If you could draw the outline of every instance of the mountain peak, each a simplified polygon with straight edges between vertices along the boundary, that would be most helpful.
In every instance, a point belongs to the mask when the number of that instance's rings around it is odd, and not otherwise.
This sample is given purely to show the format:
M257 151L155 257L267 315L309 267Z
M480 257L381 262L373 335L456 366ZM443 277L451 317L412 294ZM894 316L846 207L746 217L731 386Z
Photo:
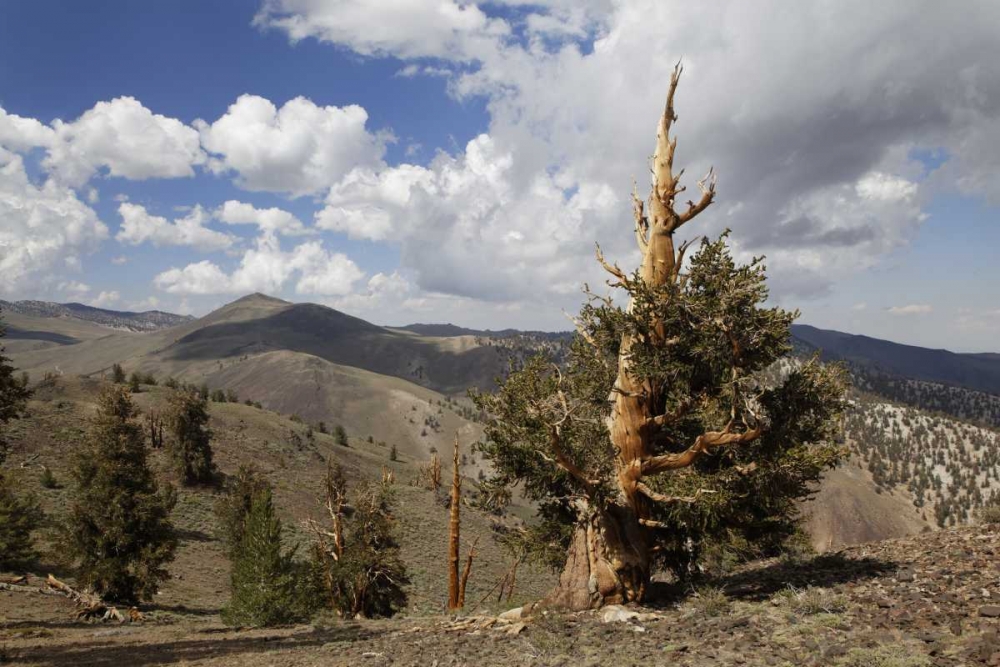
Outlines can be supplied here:
M254 303L265 303L277 305L291 305L291 302L259 292L254 292L254 293L246 295L229 303L228 305L234 305L239 304L246 305Z

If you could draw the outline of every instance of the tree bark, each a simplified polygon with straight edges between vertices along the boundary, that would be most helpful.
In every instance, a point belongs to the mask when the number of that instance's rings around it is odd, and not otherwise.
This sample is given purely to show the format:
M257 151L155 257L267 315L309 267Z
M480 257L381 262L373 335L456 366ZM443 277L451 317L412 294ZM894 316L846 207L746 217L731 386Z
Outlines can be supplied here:
M650 580L650 551L655 521L651 520L654 501L642 475L652 473L651 461L659 459L657 472L684 466L715 442L700 439L689 451L688 460L670 455L654 457L653 439L663 423L681 415L662 415L662 401L655 384L634 377L630 355L634 341L627 333L620 343L616 380L608 398L612 408L606 422L609 438L617 454L615 460L618 497L600 508L588 507L577 526L558 588L550 595L549 602L574 609L594 608L606 604L642 601ZM701 198L679 213L675 208L675 199L684 189L672 171L676 140L670 137L671 124L676 120L673 102L681 71L679 64L672 75L664 112L658 124L656 147L652 160L653 184L647 207L635 196L634 201L636 239L643 257L638 276L628 277L616 266L608 265L598 248L597 259L617 281L610 284L633 289L637 280L650 290L679 282L686 244L675 248L674 232L709 206L715 198L715 179L712 171L699 184ZM649 322L654 344L668 345L661 324ZM728 431L712 435L733 439L741 437Z
M612 506L602 511L587 509L582 512L586 518L575 528L565 565L557 586L542 603L547 605L575 610L591 609L610 604L619 604L642 600L650 580L649 546L645 529L640 525L638 518L629 507Z

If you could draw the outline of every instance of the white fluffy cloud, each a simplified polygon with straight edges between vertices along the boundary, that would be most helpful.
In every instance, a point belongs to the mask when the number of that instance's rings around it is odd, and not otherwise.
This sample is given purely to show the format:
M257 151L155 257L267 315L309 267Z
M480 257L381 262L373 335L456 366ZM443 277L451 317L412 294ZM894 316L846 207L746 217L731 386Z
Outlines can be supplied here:
M118 210L122 218L121 228L115 238L122 244L137 245L148 242L158 246L189 246L204 252L223 250L229 248L233 243L233 237L208 228L204 226L209 217L202 207L196 206L185 216L170 222L166 218L150 214L143 206L126 202L120 204Z
M55 136L54 130L34 118L26 118L10 114L0 107L0 147L4 147L12 151L22 152L37 147L43 147L51 145Z
M311 37L369 55L408 59L401 72L421 76L427 56L434 58L434 76L450 69L449 88L456 97L484 96L491 119L488 136L495 157L510 160L499 179L482 179L470 166L470 151L408 173L406 167L356 172L334 186L316 225L364 238L400 240L404 270L412 272L421 288L508 299L531 285L535 294L555 295L590 276L590 241L597 239L626 266L634 259L628 197L632 178L644 179L670 70L683 55L685 71L677 102L678 165L697 175L714 163L719 174L719 202L684 234L713 234L731 226L742 255L767 253L778 296L820 294L837 279L874 264L890 250L913 239L924 217L922 207L934 192L948 188L1000 202L1000 59L982 56L997 53L994 26L1000 24L1000 4L974 1L958 12L943 4L916 11L904 0L887 0L876 7L860 0L828 4L730 1L710 4L637 1L460 3L461 10L478 19L456 26L442 20L430 28L422 21L454 2L365 3L276 0L265 4L256 22L285 31L293 41ZM915 155L942 150L949 160L930 175ZM399 178L408 197L405 220L386 179ZM404 11L410 20L385 27L385 13ZM461 194L466 178L476 182L475 194ZM596 197L588 208L575 201L582 195ZM510 250L520 240L526 261ZM533 247L547 254L547 262L531 256Z
M489 17L473 3L451 0L383 0L379 2L364 0L266 0L254 21L256 25L286 31L293 43L309 37L348 46L361 55L391 55L407 58L429 57L468 60L477 49L477 43L488 46L494 38L509 34L509 27L505 21Z
M89 305L99 308L107 308L116 305L120 300L120 293L116 290L108 290L99 292L98 296L90 300Z
M156 276L153 283L161 290L176 294L237 294L257 291L276 294L291 280L296 277L295 292L304 295L338 296L350 293L354 284L365 275L345 254L327 251L320 242L312 241L298 245L290 252L282 251L277 236L265 233L258 238L255 246L244 254L239 265L230 275L214 263L206 260L179 268L173 268Z
M135 180L194 176L194 166L205 162L197 131L178 120L153 113L133 97L120 97L107 102L99 102L73 122L53 121L54 138L47 144L49 151L44 161L45 167L63 182L73 186L81 186L101 169L106 169L110 175Z
M59 291L78 298L88 293L91 289L89 285L74 280L61 282L58 286Z
M76 268L80 265L79 254L88 252L108 236L108 229L98 218L94 211L78 199L74 192L50 179L39 185L32 183L27 176L21 157L0 148L0 255L0 281L5 291L13 292L37 284L39 279L45 280L50 273L67 267Z
M318 192L335 183L354 167L379 165L385 149L386 136L369 133L366 128L367 112L360 106L320 107L302 96L289 101L279 109L269 100L255 95L241 95L222 117L210 124L201 120L195 121L203 147L213 155L207 165L216 173L235 172L237 183L248 190L286 192L296 196Z
M215 217L221 221L232 225L247 224L257 225L261 232L292 236L309 234L312 230L305 227L301 221L289 212L276 208L259 209L248 203L232 200L228 200L214 213Z
M317 227L340 230L358 238L399 241L404 265L414 273L419 289L489 300L523 299L540 295L543 289L556 294L576 294L586 276L598 276L591 259L593 251L593 235L580 232L617 212L620 201L611 189L602 183L577 183L573 194L548 174L538 173L525 183L515 171L515 157L485 133L469 142L462 156L439 155L427 168L406 165L377 172L355 172L331 190L326 208L317 215Z

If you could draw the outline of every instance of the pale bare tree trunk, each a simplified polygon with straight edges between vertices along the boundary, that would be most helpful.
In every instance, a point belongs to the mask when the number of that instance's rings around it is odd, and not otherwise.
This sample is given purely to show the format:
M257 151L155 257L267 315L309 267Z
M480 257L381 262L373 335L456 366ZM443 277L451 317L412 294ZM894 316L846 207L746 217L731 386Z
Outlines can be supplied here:
M460 514L461 480L459 465L459 446L457 433L455 439L453 462L453 478L451 492L449 538L449 583L448 610L456 610L461 608L459 571L460 551Z

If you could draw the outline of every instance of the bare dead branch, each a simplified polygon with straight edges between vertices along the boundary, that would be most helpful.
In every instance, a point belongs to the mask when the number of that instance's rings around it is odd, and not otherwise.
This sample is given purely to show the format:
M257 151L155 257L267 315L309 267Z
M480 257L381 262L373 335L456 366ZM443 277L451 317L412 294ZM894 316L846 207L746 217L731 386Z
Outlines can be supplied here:
M711 168L704 178L697 183L702 193L700 200L696 203L692 201L688 201L688 209L677 216L677 223L673 228L673 232L682 225L688 222L707 208L715 199L717 178L713 168Z
M464 606L467 583L471 573L473 563L476 553L476 549L479 539L478 535L472 545L467 555L467 559L465 565L461 578L459 589L458 607L463 608Z
M632 284L623 271L619 268L617 264L612 265L607 262L604 257L601 249L599 245L595 244L595 253L598 261L606 271L616 278L618 282L616 283L609 281L608 284L613 287L621 286L627 289Z

